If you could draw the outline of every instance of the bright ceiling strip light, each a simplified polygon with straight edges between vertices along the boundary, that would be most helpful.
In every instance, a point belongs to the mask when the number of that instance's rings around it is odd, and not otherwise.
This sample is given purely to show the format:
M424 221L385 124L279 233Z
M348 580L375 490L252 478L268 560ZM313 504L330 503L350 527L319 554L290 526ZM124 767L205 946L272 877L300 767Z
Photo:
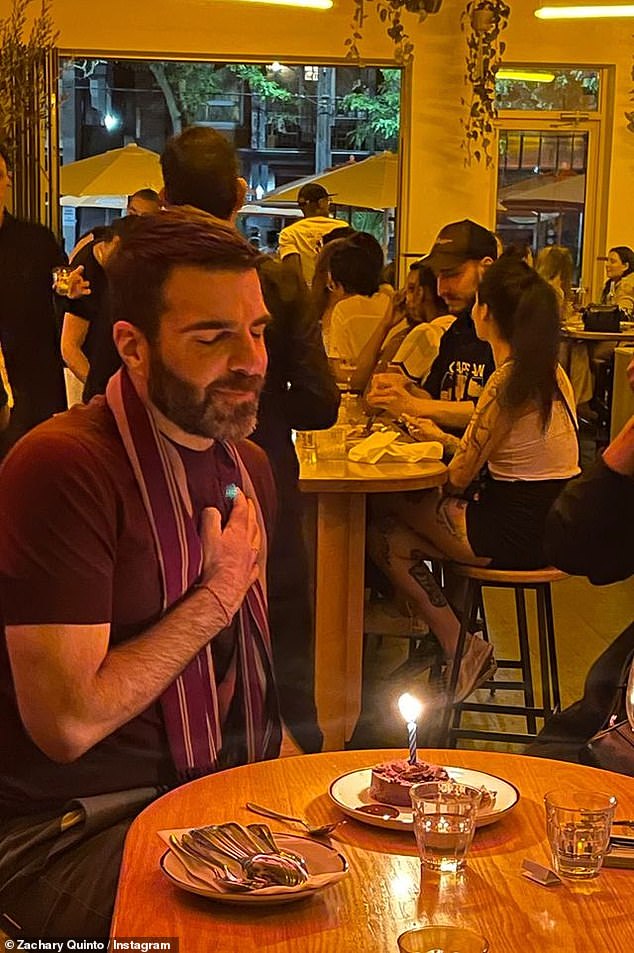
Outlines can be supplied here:
M529 70L506 68L500 68L496 74L497 79L517 81L541 83L548 83L553 82L555 78L555 74L551 72L533 70Z
M248 0L248 2L266 3L267 4L288 6L319 9L324 10L332 8L333 4L333 0Z
M634 18L634 4L619 4L617 5L560 6L546 6L538 8L534 13L537 18L550 20L557 19L584 19L607 18Z

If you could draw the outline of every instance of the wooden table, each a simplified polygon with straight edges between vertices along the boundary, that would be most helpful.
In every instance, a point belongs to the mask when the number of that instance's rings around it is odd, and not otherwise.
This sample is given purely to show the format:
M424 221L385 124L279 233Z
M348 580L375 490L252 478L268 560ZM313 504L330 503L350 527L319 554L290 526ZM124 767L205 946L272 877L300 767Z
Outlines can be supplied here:
M545 834L543 793L565 782L590 791L605 790L618 796L617 818L634 818L634 779L579 766L509 754L444 750L420 752L427 760L484 770L513 782L522 794L516 809L496 823L477 832L464 874L425 874L422 880L413 835L375 829L352 820L336 831L334 843L348 858L351 872L342 882L302 903L279 907L230 907L188 894L168 882L158 868L164 846L156 835L158 829L236 820L245 823L255 819L242 807L247 799L291 813L304 813L312 822L325 822L342 816L326 795L329 783L340 774L393 757L396 752L360 751L303 756L242 767L188 784L156 801L136 819L127 837L112 930L115 937L178 936L183 953L396 953L396 936L416 924L453 923L474 928L490 939L490 953L629 953L634 947L634 871L604 868L597 879L545 888L526 880L519 871L525 857L550 865ZM273 822L273 830L289 828Z
M634 330L618 331L611 332L607 331L594 332L586 331L581 327L577 328L569 326L561 328L561 334L563 338L570 340L575 340L591 342L604 341L615 341L621 343L630 342L634 342Z
M447 468L442 462L365 464L348 461L319 460L315 463L300 465L300 490L315 497L314 533L315 653L315 689L319 723L324 735L324 750L341 750L354 731L361 709L366 505L366 494L419 490L441 486L447 480Z

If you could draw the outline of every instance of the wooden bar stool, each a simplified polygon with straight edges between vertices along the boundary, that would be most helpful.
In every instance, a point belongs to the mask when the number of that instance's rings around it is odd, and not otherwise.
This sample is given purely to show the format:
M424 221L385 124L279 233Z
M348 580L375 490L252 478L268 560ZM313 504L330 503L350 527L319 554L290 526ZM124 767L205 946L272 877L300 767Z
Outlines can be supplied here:
M553 567L530 571L498 570L453 563L448 567L454 575L467 579L467 589L456 655L456 659L461 659L466 637L479 612L487 632L482 590L486 588L509 589L514 591L519 653L519 658L497 660L499 669L518 669L522 677L516 681L491 680L482 686L493 690L521 691L524 697L524 703L515 705L470 702L466 701L447 705L441 729L449 747L455 747L459 738L479 739L495 742L529 743L537 736L537 718L545 719L560 709L560 693L551 591L551 583L566 578L567 574ZM517 715L526 719L526 733L511 733L482 729L468 729L460 727L464 711ZM537 705L530 651L525 594L528 589L536 593L537 624L541 682L541 705ZM459 673L459 665L454 665L448 690L449 698L453 697Z

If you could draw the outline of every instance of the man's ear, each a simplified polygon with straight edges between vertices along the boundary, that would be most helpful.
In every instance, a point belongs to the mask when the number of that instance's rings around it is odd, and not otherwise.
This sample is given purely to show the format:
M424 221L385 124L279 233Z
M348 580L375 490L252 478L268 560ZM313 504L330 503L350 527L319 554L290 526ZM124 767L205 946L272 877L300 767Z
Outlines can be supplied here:
M170 204L165 185L163 186L158 193L159 197L159 201L161 208L165 208Z
M242 177L237 177L236 181L237 191L236 205L235 206L230 217L231 222L234 223L239 211L245 203L248 190L248 186L246 180Z
M141 330L129 322L121 320L115 322L113 328L113 340L122 361L131 373L141 374L146 379L149 367L149 347L147 339Z

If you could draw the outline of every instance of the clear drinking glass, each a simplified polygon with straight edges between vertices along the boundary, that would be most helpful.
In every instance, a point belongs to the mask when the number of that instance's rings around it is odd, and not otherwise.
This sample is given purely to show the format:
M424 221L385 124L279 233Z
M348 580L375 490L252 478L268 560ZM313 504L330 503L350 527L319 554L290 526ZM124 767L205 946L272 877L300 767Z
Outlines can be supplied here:
M560 876L573 879L588 879L598 876L608 846L612 822L617 804L616 797L598 792L589 792L570 789L559 789L548 792L544 797L548 837L554 868Z
M416 928L408 931L398 937L398 945L400 953L489 953L489 943L486 938L468 929L459 927L438 925Z
M634 661L630 668L630 669L626 691L626 712L629 723L634 732Z
M70 277L73 269L67 266L58 266L52 269L53 283L53 287L56 293L63 296L68 294L70 287Z
M413 808L414 828L421 861L424 867L439 871L457 871L465 868L467 854L475 832L478 810L482 796L480 790L449 781L426 782L413 786L410 793Z

